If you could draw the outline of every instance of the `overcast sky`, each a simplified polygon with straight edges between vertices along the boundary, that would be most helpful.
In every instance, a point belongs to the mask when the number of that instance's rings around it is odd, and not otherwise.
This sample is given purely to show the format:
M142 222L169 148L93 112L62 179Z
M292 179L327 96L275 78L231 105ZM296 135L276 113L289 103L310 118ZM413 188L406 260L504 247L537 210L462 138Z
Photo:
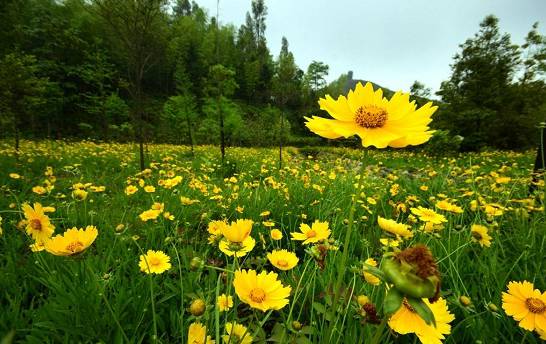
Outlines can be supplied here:
M274 56L278 55L282 36L286 36L299 68L305 70L311 61L316 60L324 62L330 66L329 82L341 74L353 69L354 78L369 80L391 89L408 91L414 80L419 80L436 92L441 82L449 77L453 54L459 51L458 45L478 31L479 24L486 15L493 14L499 17L501 32L511 33L513 43L521 43L534 22L540 22L539 31L546 34L546 0L335 0L265 0L268 8L266 35L269 48ZM244 24L246 12L250 10L251 0L220 0L220 23ZM209 10L209 15L216 15L216 0L196 0L199 5Z

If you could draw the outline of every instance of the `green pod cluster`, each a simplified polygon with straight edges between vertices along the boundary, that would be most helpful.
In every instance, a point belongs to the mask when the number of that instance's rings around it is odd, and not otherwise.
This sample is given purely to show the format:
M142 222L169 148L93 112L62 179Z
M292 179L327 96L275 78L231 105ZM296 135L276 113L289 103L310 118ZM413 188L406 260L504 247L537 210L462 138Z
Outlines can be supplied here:
M408 296L416 298L431 298L435 296L436 292L436 285L431 280L427 279L425 280L417 276L410 271L405 272L401 269L401 265L395 261L390 259L385 259L382 264L381 269L383 271L388 282L392 283L396 289Z

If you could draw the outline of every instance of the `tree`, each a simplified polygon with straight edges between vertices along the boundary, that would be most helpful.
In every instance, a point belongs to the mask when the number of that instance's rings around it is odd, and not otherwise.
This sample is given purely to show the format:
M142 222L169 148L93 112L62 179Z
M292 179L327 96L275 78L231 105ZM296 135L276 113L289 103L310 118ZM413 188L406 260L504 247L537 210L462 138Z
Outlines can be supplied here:
M322 89L326 86L326 82L325 78L328 74L329 70L329 66L322 62L317 61L313 61L308 67L306 75L306 79L310 89L316 94L318 91Z
M223 103L225 103L227 97L232 96L238 86L234 79L235 73L234 71L219 64L218 64L211 67L209 74L209 79L208 92L211 97L215 98L220 129L220 143L222 162L223 164L225 157L225 120L223 108Z
M422 83L416 80L415 80L411 87L410 88L410 94L414 96L425 98L426 98L430 97L431 93L431 89L427 87Z
M123 47L123 53L127 63L127 74L129 85L128 90L133 102L132 114L138 137L140 158L140 167L143 171L145 167L144 157L145 93L143 82L145 74L155 63L158 59L158 51L162 50L161 32L165 17L162 9L167 4L167 0L92 0L99 14L109 25Z
M163 114L170 128L174 129L176 137L179 137L179 133L185 128L187 130L188 140L191 147L192 156L194 152L193 124L196 119L196 104L193 96L187 94L170 97L164 104Z
M0 115L1 113L0 122L5 125L13 127L14 139L14 148L17 154L19 151L19 144L20 134L25 121L34 116L34 112L38 107L46 102L44 95L48 86L48 79L37 77L37 62L34 56L16 52L4 56L0 63Z

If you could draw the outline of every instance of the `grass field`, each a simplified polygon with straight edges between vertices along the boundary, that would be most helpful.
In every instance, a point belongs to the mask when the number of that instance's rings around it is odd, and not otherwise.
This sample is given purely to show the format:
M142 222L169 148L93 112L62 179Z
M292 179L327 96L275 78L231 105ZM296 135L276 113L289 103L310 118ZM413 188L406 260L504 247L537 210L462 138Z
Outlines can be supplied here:
M386 287L363 262L371 258L381 265L383 255L422 243L435 255L441 277L441 295L454 318L444 343L540 343L538 333L523 330L502 308L502 295L510 281L531 281L538 290L546 291L546 234L543 179L533 196L528 193L534 153L492 152L437 158L406 150L368 151L333 148L300 149L286 148L283 169L278 169L278 152L274 149L228 148L226 165L221 165L218 147L197 147L193 158L188 146L148 145L148 169L139 173L137 147L129 144L95 144L90 142L24 141L17 161L9 142L0 143L0 228L0 340L30 343L176 343L187 342L190 324L200 322L214 341L221 344L227 322L236 322L247 327L244 340L295 343L418 343L416 334L401 335L385 324L383 308ZM86 251L74 256L56 256L45 250L35 252L29 247L35 241L26 233L22 205L38 203L56 209L47 213L58 235L73 227L96 226L99 235ZM288 304L281 309L263 312L242 301L234 289L234 270L274 271L283 285L291 287ZM244 256L234 259L219 249L218 238L210 239L209 222L223 220L249 219L254 222L250 234L256 245ZM300 224L312 225L316 220L329 223L330 238L315 246L291 239L291 233L300 232ZM139 266L140 256L150 250L160 250L170 257L171 267L163 273L147 274ZM279 270L267 259L267 253L280 248L295 253L299 260L292 270ZM444 216L447 222L435 226L423 222L410 210L422 206ZM378 226L378 216L409 225L410 235L393 235ZM220 294L232 295L234 306L221 313L216 301ZM472 225L484 225L491 238L489 245L471 232ZM162 204L153 218L143 221L142 213L153 208L154 202ZM279 241L271 236L273 228L283 233ZM354 221L348 242L345 238L352 217ZM377 312L377 319L373 319L370 303ZM353 195L357 202L351 215Z

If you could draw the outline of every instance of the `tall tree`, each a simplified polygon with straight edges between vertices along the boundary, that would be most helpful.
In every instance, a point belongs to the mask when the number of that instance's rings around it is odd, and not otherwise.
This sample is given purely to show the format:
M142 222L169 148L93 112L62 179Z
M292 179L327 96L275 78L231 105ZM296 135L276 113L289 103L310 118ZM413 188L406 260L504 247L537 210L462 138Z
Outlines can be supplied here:
M326 82L325 78L328 74L329 70L329 66L323 62L317 61L313 61L308 67L306 75L306 80L309 87L315 94L326 86Z
M158 61L158 52L164 48L158 44L163 43L161 38L165 17L163 10L168 0L92 0L100 16L107 22L122 46L127 63L127 76L129 83L128 91L133 101L132 115L134 124L137 129L137 135L139 144L140 166L142 171L145 167L144 147L145 105L145 93L143 82L145 74Z

